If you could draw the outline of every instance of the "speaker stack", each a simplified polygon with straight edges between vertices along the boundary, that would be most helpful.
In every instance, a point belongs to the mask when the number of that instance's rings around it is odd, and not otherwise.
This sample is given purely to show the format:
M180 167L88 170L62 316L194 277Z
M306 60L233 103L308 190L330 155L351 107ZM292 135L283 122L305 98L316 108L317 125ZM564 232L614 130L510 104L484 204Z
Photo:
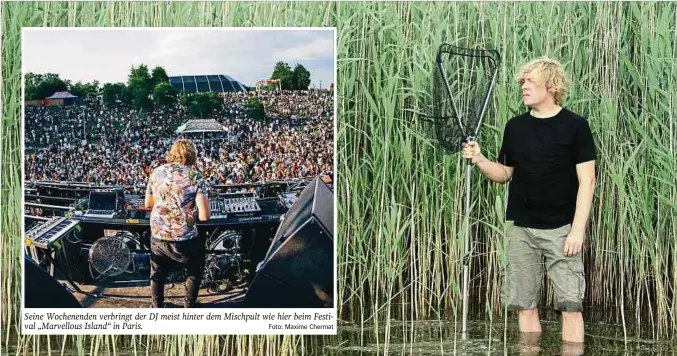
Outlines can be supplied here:
M304 189L284 218L263 261L259 265L257 273L245 297L244 303L246 307L261 308L310 308L333 307L334 289L334 248L333 237L334 197L332 192L322 180L316 178Z
M37 265L29 258L25 255L24 260L25 269L24 278L24 302L26 308L81 308L82 306L74 296L63 286L43 269Z

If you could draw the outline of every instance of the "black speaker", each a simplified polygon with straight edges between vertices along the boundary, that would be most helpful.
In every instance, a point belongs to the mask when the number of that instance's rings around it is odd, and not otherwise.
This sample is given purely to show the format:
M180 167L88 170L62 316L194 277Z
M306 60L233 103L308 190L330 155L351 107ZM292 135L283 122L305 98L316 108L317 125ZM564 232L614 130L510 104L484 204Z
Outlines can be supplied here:
M25 308L81 308L82 306L76 298L63 286L48 273L37 265L29 258L25 256L24 293Z
M61 241L61 246L55 255L56 264L61 268L61 272L65 274L74 281L79 282L87 282L91 281L91 276L88 267L88 256L83 254L82 247L83 243L79 239L84 235L75 231L71 231Z
M317 177L306 187L286 215L279 227L271 245L245 297L245 304L249 307L306 308L333 307L334 287L334 248L333 237L334 197L332 191Z

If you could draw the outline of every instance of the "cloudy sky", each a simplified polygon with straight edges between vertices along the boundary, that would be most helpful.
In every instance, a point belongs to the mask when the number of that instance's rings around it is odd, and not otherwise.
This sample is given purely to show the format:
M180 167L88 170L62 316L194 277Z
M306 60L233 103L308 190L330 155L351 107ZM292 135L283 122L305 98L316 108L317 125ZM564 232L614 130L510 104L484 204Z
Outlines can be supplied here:
M311 72L311 87L326 87L334 81L334 38L332 30L191 30L169 29L147 30L122 29L108 30L42 30L24 29L23 47L24 72L43 73L58 73L62 79L88 82L96 79L102 83L126 81L132 65L146 64L150 70L158 65L164 67L169 76L212 74L223 74L228 75L248 86L253 86L256 80L270 77L276 61L285 61L293 68L298 62Z

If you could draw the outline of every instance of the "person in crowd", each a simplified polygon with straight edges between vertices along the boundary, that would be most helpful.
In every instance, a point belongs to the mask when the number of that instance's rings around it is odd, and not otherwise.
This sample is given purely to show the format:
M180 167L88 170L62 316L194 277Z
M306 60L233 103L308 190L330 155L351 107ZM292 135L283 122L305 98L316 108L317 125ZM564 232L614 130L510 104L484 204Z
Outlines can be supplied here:
M86 103L82 106L50 107L26 107L26 171L26 180L66 181L129 186L145 184L152 170L164 163L164 156L176 136L175 129L187 120L188 114L183 106L156 109L145 113L142 119L137 111L124 105L108 106L95 103ZM196 138L198 153L196 165L210 184L254 183L269 180L283 180L328 174L333 180L333 96L325 91L309 90L305 91L279 91L236 93L220 93L224 105L221 111L210 116L233 133L234 139L227 140ZM247 98L257 96L266 108L265 120L255 120L245 115L244 108Z

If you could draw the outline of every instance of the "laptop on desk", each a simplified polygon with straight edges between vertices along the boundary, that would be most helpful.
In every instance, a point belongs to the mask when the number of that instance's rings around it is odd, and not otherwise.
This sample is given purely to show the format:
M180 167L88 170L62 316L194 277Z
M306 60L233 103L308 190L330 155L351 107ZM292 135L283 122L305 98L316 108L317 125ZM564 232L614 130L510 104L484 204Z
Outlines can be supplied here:
M88 209L83 216L85 217L102 218L113 218L117 209L117 192L90 192L89 197L89 204Z

